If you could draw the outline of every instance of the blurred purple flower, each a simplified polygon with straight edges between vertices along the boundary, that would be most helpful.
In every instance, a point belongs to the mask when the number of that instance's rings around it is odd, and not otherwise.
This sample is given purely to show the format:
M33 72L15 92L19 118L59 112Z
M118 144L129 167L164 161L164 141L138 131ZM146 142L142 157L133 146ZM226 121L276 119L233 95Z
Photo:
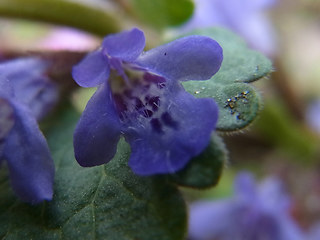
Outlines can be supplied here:
M57 98L57 92L55 87L44 75L49 64L39 59L33 58L20 58L22 59L13 60L6 62L0 64L0 163L6 160L10 172L11 184L16 194L24 201L32 203L37 203L44 200L51 200L52 196L52 189L54 174L54 165L46 141L37 124L37 120L41 119L53 105Z
M291 218L289 214L290 206L290 201L288 197L285 193L279 180L272 178L267 179L257 187L252 176L246 173L242 173L235 179L235 194L232 198L218 201L196 202L190 205L189 236L191 240L285 240L304 240L300 230Z
M306 121L310 128L314 130L315 131L320 134L320 99L318 99L310 104L307 109L306 116Z
M212 26L219 26L229 28L244 38L250 46L262 52L267 55L272 56L275 52L275 36L273 28L268 18L265 13L265 10L275 4L276 0L201 0L195 0L195 11L193 16L189 22L188 22L182 27L183 31L189 31L198 28L202 28Z
M186 37L144 52L145 40L143 32L137 29L107 36L103 41L101 48L87 55L73 70L73 77L80 86L87 87L93 87L98 85L98 89L87 105L74 133L74 145L76 158L81 166L92 166L106 163L112 159L115 154L118 142L121 134L131 146L131 153L129 165L135 173L142 175L173 172L181 169L194 156L198 155L208 145L211 133L215 128L218 115L218 109L213 99L197 99L185 91L179 81L190 80L207 80L219 70L222 60L222 50L218 43L209 38L201 36L194 36Z

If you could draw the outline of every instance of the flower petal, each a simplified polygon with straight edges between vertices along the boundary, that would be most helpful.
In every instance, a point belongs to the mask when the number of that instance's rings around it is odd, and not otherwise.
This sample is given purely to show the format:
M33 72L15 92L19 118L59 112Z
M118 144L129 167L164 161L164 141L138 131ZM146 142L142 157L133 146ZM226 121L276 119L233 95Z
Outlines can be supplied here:
M0 74L0 97L9 98L14 96L12 85L5 75L3 75L3 72L0 72L1 76Z
M101 50L98 50L88 54L81 62L74 66L72 71L72 75L77 84L83 87L94 87L104 82L108 79L110 71L109 63L107 57L103 55Z
M164 109L159 109L161 116L151 118L148 124L142 124L135 120L132 125L125 133L126 140L130 143L132 152L129 162L129 165L136 174L143 175L150 175L160 173L173 173L185 166L190 159L203 151L210 141L210 135L216 124L218 116L218 109L213 99L197 99L185 91L180 84L176 84L160 101L168 101ZM161 108L166 104L161 104Z
M252 200L256 200L253 202L257 202L257 188L255 184L255 180L253 176L253 175L248 172L240 172L236 177L234 183L234 187L235 195L240 199L247 202L252 202Z
M7 160L12 184L14 190L19 197L24 201L32 203L38 203L44 200L51 200L53 192L54 166L46 141L39 129L36 121L29 109L18 103L11 101L11 104L14 109L15 117L15 124L7 137L3 150L5 159Z
M0 70L1 74L9 79L13 86L18 84L19 86L23 86L24 82L25 79L30 78L38 78L39 76L43 76L47 69L49 65L49 62L39 58L31 57L23 57L25 58L20 58L12 60L9 60L0 64Z
M150 50L141 55L137 60L136 64L152 72L173 80L205 80L211 78L219 69L221 65L223 57L222 53L222 49L218 43L209 37L201 36L191 36L182 38Z
M277 213L285 212L289 212L292 206L290 197L289 196L281 180L276 177L271 177L264 179L259 185L259 197L262 199L259 201L263 202L264 206L265 209Z
M19 98L25 97L21 102L26 104L30 109L37 120L39 120L46 116L49 111L53 108L58 99L58 90L56 86L46 78L38 78L32 80L34 81L29 81L29 83L25 88L23 92L22 88L20 93L15 91L15 94L20 96Z
M131 62L137 58L142 52L145 46L145 40L144 33L137 28L133 28L132 30L110 35L104 38L102 45L103 47L110 56L127 62Z
M229 200L221 200L219 201L202 201L194 202L190 204L189 211L189 235L190 239L208 240L217 238L219 236L227 235L227 232L231 230L230 227L230 223L234 223L236 215L234 213L237 209L233 202Z
M23 103L29 107L37 119L40 119L45 116L52 107L57 100L58 91L55 85L44 75L49 65L48 62L38 58L27 57L8 61L0 64L0 68L1 74L5 76L8 80L12 92L11 96L18 100L19 102ZM1 79L2 84L6 84L5 83L4 79ZM1 84L1 88L3 87Z
M108 84L107 83L100 86L99 88L89 101L79 121L74 133L74 150L76 159L81 166L86 167L100 165L106 163L112 159L116 152L117 146L120 136L120 125L119 118L114 105Z

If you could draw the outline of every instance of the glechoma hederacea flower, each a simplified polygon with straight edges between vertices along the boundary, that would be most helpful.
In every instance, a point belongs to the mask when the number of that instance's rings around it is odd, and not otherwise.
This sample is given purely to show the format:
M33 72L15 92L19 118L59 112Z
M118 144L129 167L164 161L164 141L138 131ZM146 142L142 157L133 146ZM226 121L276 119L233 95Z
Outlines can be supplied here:
M73 77L80 86L87 87L99 86L97 90L86 106L74 133L74 140L75 156L80 165L89 167L106 163L115 155L119 139L122 135L131 147L131 155L129 161L129 165L136 174L143 175L174 172L184 167L191 158L201 153L209 142L211 133L215 128L218 116L218 108L213 99L197 99L185 91L179 81L194 80L205 80L210 78L219 70L222 60L222 50L218 43L210 38L202 36L189 36L144 52L145 40L143 32L135 28L131 30L108 36L104 38L101 48L89 54L77 65L73 69Z
M235 180L235 194L232 198L213 201L201 201L195 202L190 205L189 224L189 240L210 240L214 239L225 240L297 240L306 240L304 234L295 222L290 215L291 201L284 188L280 180L274 177L270 177L266 179L257 187L252 175L248 173L240 173Z
M2 63L0 65L0 164L5 160L9 169L11 182L13 188L16 194L24 201L34 203L52 199L53 190L54 166L47 143L38 126L37 121L43 117L53 105L57 99L57 90L45 75L48 63L36 58L22 58Z

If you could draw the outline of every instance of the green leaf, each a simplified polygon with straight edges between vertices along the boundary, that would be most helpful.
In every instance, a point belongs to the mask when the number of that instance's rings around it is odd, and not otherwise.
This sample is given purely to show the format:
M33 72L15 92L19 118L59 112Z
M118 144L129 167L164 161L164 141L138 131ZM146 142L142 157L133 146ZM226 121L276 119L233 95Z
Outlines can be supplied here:
M123 140L119 141L117 156L109 163L101 167L83 168L78 165L73 157L72 140L72 134L74 127L74 123L79 116L70 111L49 134L49 141L56 164L55 192L53 201L44 203L38 206L32 206L17 201L10 188L3 171L0 177L1 188L0 205L1 210L0 219L0 238L5 239L31 239L35 240L58 239L77 239L130 240L134 239L145 240L155 239L172 240L184 240L186 229L186 219L185 204L176 187L159 177L139 177L132 172L127 165L130 148Z
M169 180L181 186L189 187L193 188L202 189L211 187L215 186L218 182L221 176L223 168L227 158L227 152L225 148L224 144L222 140L218 135L214 135L208 147L198 156L192 159L187 165L184 169L174 174L168 176Z
M139 18L145 23L154 27L159 28L163 28L169 26L177 25L181 24L190 18L193 12L194 6L193 2L190 0L174 0L176 1L168 0L132 0L131 3L134 11L138 18Z
M102 36L107 35L105 34L116 32L120 30L120 19L109 11L93 7L72 1L58 0L0 0L0 16L2 17L19 18L32 20L73 27L81 29L88 32Z
M272 70L272 65L269 59L268 59L261 54L248 48L243 40L236 35L224 29L218 28L208 28L210 29L196 30L190 34L205 35L214 39L222 46L224 57L221 68L218 73L213 76L210 80L204 81L192 81L184 82L183 85L187 91L197 97L213 97L219 106L219 119L217 129L223 131L232 131L244 128L252 122L256 117L261 107L261 97L253 87L247 84L267 76Z

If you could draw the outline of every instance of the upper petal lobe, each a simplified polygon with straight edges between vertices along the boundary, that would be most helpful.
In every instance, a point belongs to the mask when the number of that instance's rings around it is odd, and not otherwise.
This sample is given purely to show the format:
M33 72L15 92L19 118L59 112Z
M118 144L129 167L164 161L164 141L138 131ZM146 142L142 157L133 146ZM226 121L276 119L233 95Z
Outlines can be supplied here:
M104 38L102 45L108 55L114 58L117 58L123 61L131 62L137 58L142 52L145 46L145 38L143 32L136 28L132 29L132 30L110 35Z
M88 54L80 63L74 66L72 71L72 75L77 84L83 87L94 87L104 82L108 79L110 71L109 64L109 62L106 56L104 56L101 50L98 50Z
M187 80L205 80L211 78L220 68L223 58L222 49L218 43L209 37L199 36L188 36L190 37L185 37L155 48L144 53L137 59L136 64L152 72L163 76L169 79L186 81Z

